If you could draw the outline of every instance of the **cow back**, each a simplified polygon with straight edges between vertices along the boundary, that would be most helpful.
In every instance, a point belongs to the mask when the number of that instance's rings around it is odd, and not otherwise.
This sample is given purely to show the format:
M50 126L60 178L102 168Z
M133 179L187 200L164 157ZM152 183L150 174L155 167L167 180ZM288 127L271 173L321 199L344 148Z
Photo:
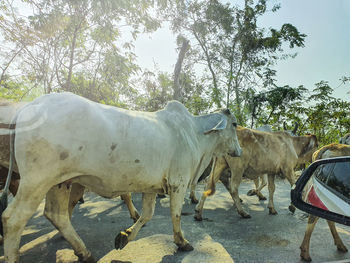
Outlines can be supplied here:
M312 157L313 161L321 159L328 158L343 156L350 156L350 145L340 144L335 143L331 144L324 146L315 152Z

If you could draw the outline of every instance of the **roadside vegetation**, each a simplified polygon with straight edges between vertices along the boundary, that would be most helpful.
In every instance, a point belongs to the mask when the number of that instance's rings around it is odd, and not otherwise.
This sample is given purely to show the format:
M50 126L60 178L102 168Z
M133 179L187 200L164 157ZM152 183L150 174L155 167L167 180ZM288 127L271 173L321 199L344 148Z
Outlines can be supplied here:
M243 0L239 5L217 0L204 1L162 0L151 1L141 0L119 1L87 0L59 0L55 1L41 0L2 0L0 6L0 98L15 100L31 100L46 93L69 91L98 102L131 109L153 111L163 108L168 100L177 99L186 105L193 114L200 114L222 107L227 107L236 114L240 125L253 128L269 123L275 129L283 129L283 122L289 128L293 128L295 121L299 123L298 134L312 133L318 136L321 146L336 141L350 130L350 102L334 97L333 92L336 87L331 87L326 80L321 80L312 87L283 85L277 85L275 66L280 60L293 59L299 49L304 47L306 36L291 24L285 23L279 28L262 28L258 20L269 12L278 12L281 7L264 0ZM177 39L178 57L173 72L165 72L160 69L145 69L138 65L134 49L135 40L142 34L151 34L166 24ZM350 77L340 75L340 85L348 85ZM26 5L28 13L24 14L18 5Z

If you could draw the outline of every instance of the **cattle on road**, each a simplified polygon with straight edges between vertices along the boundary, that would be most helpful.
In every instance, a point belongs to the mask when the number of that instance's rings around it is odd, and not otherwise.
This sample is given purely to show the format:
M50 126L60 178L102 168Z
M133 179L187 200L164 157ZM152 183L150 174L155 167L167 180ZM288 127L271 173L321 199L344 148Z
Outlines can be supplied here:
M241 127L237 127L237 135L243 151L241 158L233 158L229 156L216 158L207 186L207 191L203 193L200 201L196 207L195 220L202 220L202 212L205 200L208 195L212 195L215 191L215 184L218 181L223 170L229 167L231 171L231 175L229 180L222 178L222 181L234 200L238 213L244 218L250 218L249 214L243 210L238 194L238 188L244 174L248 179L255 179L266 173L268 176L269 199L268 206L270 214L278 214L274 207L273 196L275 189L274 179L276 174L281 174L293 185L295 180L294 175L294 169L296 165L306 158L317 149L317 141L316 136L312 135L300 136L292 136L287 132L264 132Z
M10 156L10 124L16 113L23 107L28 103L26 102L13 102L5 100L1 100L0 103L0 189L4 188L8 172ZM78 184L73 184L70 194L69 211L70 217L75 206L79 200L83 203L83 196L85 188ZM12 195L15 196L17 192L19 185L20 181L20 177L17 166L16 160L13 165L13 174L11 178L9 189ZM130 193L120 196L125 202L129 210L130 217L136 222L139 217L138 211L137 210L132 202L131 195Z
M250 196L257 195L260 201L261 200L266 200L266 197L263 196L261 192L261 191L267 184L267 174L264 174L259 177L255 179L254 178L255 189L252 189L247 192L247 195ZM299 126L298 122L295 122L294 125L293 130L288 130L286 122L285 123L284 121L283 126L284 131L289 133L290 135L295 136L296 136L296 132ZM264 125L259 127L258 126L257 130L267 132L273 132L272 127L269 125ZM311 155L309 161L311 162Z
M96 103L70 93L61 93L42 96L26 106L18 115L16 121L15 150L17 163L21 177L21 182L16 196L2 215L5 237L4 245L5 261L10 262L18 262L18 250L21 234L26 223L46 195L45 215L72 246L80 261L87 262L93 261L91 254L72 226L68 214L67 203L69 199L70 188L57 186L62 183L77 183L106 198L110 198L131 192L143 192L143 206L141 216L133 226L119 233L115 240L116 249L122 249L129 241L134 239L141 228L153 216L156 193L166 193L170 195L170 207L173 225L174 241L181 251L194 249L183 236L180 223L182 205L186 189L193 180L197 180L214 156L221 156L227 153L232 156L239 156L241 151L236 134L237 119L227 110L198 117L193 116L181 103L174 101L168 103L165 109L153 113L132 111L117 108Z

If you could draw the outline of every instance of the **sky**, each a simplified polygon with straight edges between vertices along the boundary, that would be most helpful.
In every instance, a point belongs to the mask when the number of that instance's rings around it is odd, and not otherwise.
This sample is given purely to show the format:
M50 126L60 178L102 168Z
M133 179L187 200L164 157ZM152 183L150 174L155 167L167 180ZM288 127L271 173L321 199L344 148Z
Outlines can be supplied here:
M277 72L277 85L289 85L293 87L303 85L310 90L315 88L314 84L322 80L329 81L332 88L335 88L334 96L345 100L350 101L350 82L346 85L342 85L339 79L343 76L350 76L350 0L288 0L278 1L273 0L272 3L281 3L281 8L275 13L269 13L260 18L260 25L266 27L280 28L285 23L290 23L297 27L300 32L306 34L305 47L294 50L298 53L297 57L278 62L275 68ZM157 68L162 71L173 72L177 57L175 38L166 25L151 35L143 35L137 41L135 47L135 51L141 66L152 70L157 63ZM244 2L242 1L231 1L234 3Z

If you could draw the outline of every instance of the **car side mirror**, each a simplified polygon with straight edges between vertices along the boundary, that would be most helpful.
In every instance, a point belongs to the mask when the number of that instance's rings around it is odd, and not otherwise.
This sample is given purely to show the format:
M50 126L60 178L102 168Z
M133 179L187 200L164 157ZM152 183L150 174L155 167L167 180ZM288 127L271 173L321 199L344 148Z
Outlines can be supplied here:
M299 209L308 213L331 221L350 226L350 156L345 157L340 157L318 160L312 163L301 175L291 190L291 199L293 204Z

